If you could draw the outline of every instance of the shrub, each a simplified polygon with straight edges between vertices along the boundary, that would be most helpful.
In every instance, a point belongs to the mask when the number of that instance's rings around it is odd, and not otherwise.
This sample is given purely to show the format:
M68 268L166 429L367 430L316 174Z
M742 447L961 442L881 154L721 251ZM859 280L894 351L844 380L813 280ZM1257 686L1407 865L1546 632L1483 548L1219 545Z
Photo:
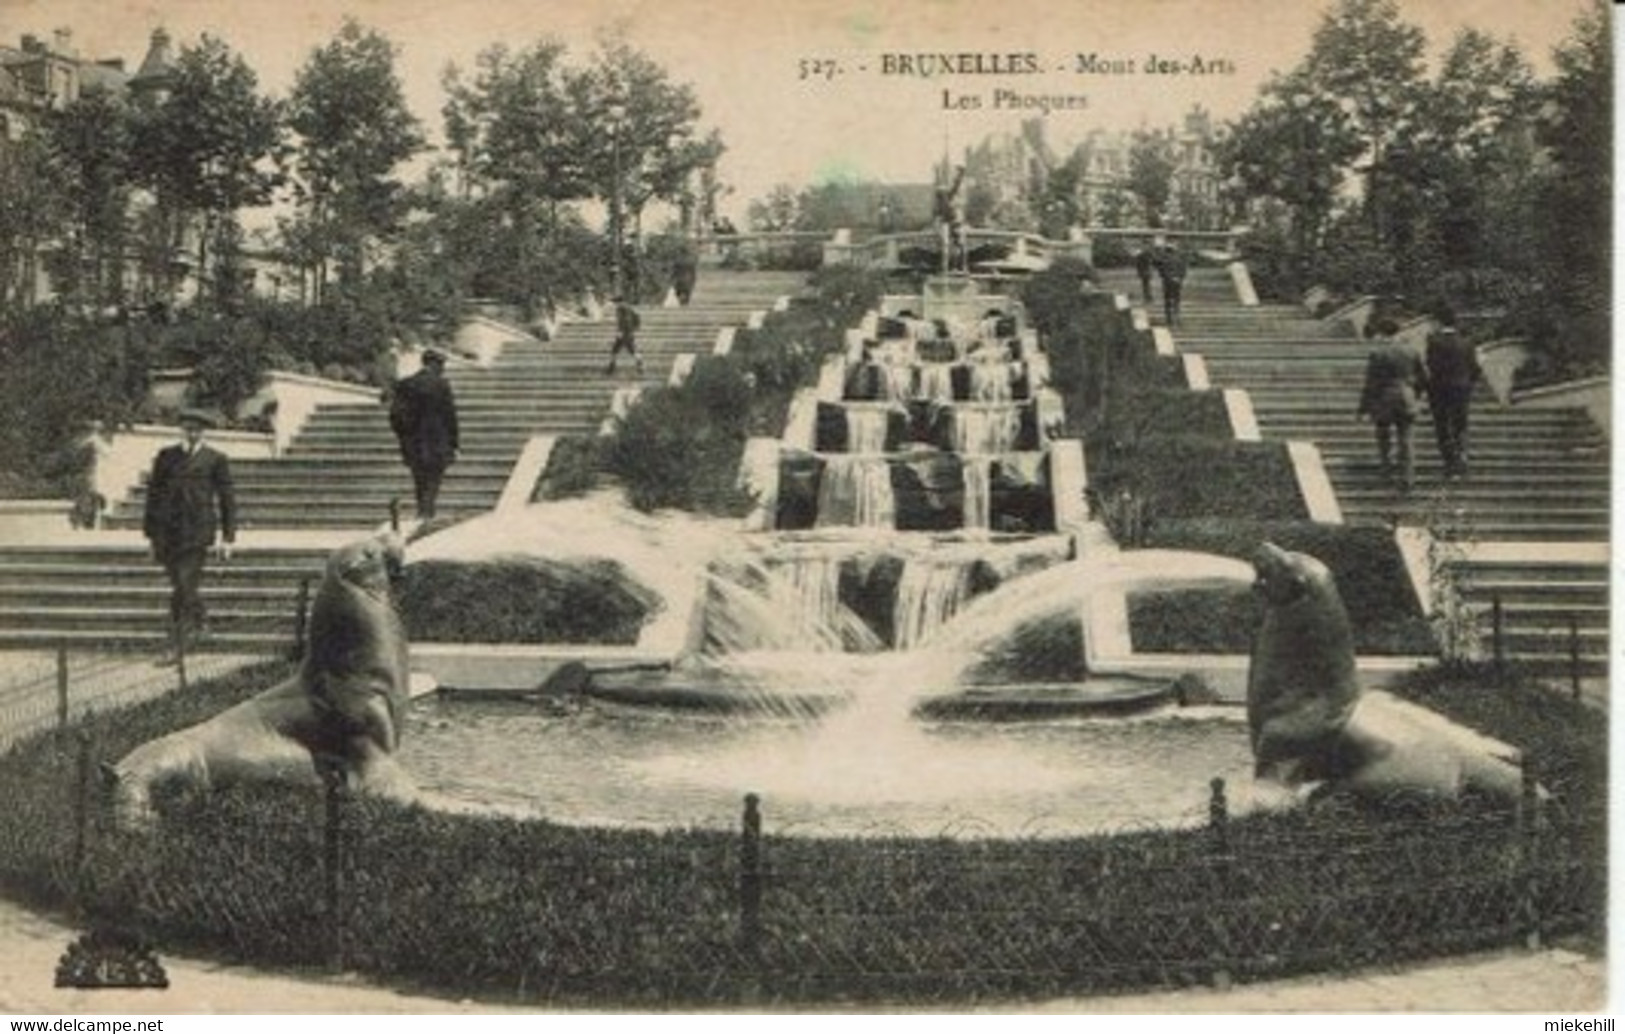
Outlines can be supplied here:
M495 643L589 643L632 644L660 602L654 594L628 577L614 561L593 560L576 563L529 557L512 557L480 562L425 561L407 566L397 593L397 605L410 639L421 641Z
M1250 561L1261 543L1268 540L1288 550L1313 555L1329 568L1353 625L1358 653L1432 656L1437 649L1390 528L1374 525L1327 525L1304 521L1253 521L1234 517L1152 522L1144 541L1147 547L1196 550ZM1248 652L1259 615L1247 591L1146 595L1131 601L1131 630L1136 649L1157 652Z
M576 497L586 494L596 487L602 462L600 441L595 437L575 435L564 435L555 440L545 468L539 477L531 501L548 501Z

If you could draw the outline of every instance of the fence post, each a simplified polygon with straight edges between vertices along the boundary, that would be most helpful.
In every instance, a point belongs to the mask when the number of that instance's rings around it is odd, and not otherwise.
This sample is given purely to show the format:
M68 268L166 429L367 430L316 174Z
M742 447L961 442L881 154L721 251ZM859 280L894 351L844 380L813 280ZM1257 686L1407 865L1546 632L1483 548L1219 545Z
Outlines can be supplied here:
M389 512L390 528L392 532L399 533L401 525L401 501L399 497L392 497L389 503Z
M67 729L69 722L69 670L67 650L65 647L58 647L56 659L57 705L58 729Z
M740 862L740 928L739 933L741 949L753 963L759 956L761 927L761 816L759 808L760 798L756 793L746 793L744 800Z
M303 657L308 631L308 613L311 584L311 575L301 576L298 588L296 604L293 654L295 658Z
M1505 654L1503 637L1504 633L1504 623L1503 602L1500 592L1495 592L1492 596L1492 641L1493 659L1495 667L1498 672L1504 668L1505 660Z
M1525 754L1520 760L1521 786L1521 799L1517 814L1520 851L1524 876L1521 905L1526 947L1530 950L1538 950L1542 942L1539 867L1539 846L1542 822L1542 804L1535 768Z
M1581 682L1582 678L1581 667L1581 654L1578 615L1570 613L1569 618L1569 642L1571 686L1572 700L1577 703L1581 701Z
M344 773L337 764L323 764L321 770L324 786L325 811L323 864L325 906L331 936L330 951L330 964L335 971L343 971L346 959L346 917L343 905L343 879L342 872L344 857L343 828L344 793Z
M76 785L74 812L73 877L75 891L79 898L75 905L83 906L91 811L91 800L93 760L89 733L82 728L77 732Z
M1211 985L1220 990L1228 990L1233 984L1232 970L1233 948L1224 909L1231 899L1231 859L1228 832L1228 809L1225 779L1216 776L1210 782L1209 829L1213 869L1217 892L1214 897L1213 930L1217 942L1212 957Z

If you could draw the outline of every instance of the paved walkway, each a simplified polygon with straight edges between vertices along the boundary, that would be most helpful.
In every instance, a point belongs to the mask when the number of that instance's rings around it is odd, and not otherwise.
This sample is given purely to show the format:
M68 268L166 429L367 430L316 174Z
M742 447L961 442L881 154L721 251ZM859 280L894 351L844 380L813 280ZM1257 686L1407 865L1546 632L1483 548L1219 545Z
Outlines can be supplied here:
M1415 965L1398 971L1368 971L1345 977L1320 976L1238 987L1225 991L1203 989L1053 1001L978 1012L1096 1013L1433 1012L1583 1014L1605 1008L1606 964L1564 949L1533 952L1503 952ZM172 986L166 991L56 989L51 984L58 959L77 934L70 926L0 901L0 1012L15 1014L277 1014L528 1013L548 1010L429 996L370 985L353 976L262 971L179 956L161 957Z

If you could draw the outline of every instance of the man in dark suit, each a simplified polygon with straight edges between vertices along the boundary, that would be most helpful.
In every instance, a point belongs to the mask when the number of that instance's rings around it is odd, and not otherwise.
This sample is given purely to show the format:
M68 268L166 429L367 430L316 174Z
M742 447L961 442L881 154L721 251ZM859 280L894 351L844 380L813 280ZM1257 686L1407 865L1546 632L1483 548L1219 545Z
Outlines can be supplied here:
M235 536L235 501L228 457L203 442L205 430L215 423L210 415L198 410L184 410L179 418L184 440L158 452L149 481L143 527L157 561L163 566L172 586L171 607L172 634L177 653L195 639L208 635L207 620L200 589L206 556L220 535L217 551L222 560L228 559Z
M1409 493L1412 489L1414 464L1411 430L1417 414L1419 394L1428 389L1428 377L1420 356L1393 338L1399 328L1393 320L1384 318L1373 325L1374 348L1368 355L1364 384L1356 415L1357 419L1370 418L1374 424L1381 468L1385 478L1394 479L1392 439L1398 439L1398 487L1401 493Z
M451 387L444 375L445 354L431 347L423 352L421 370L395 384L390 413L390 424L398 440L402 457L413 476L417 517L423 521L434 517L443 472L454 462L460 447L457 408Z
M1482 374L1476 350L1457 330L1454 311L1444 310L1437 316L1441 327L1427 337L1425 354L1429 380L1428 395L1438 449L1447 479L1465 477L1467 470L1467 437L1470 400L1475 386Z
M1183 284L1187 271L1187 261L1182 250L1159 238L1157 251L1154 257L1154 264L1159 273L1164 297L1165 323L1169 328L1176 328L1180 322Z

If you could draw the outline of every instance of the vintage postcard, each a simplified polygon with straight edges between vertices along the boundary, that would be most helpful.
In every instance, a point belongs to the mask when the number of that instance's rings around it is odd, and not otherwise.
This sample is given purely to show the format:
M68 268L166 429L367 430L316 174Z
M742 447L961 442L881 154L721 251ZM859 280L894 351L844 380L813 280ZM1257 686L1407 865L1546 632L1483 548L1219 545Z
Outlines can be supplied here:
M1577 1031L1607 1009L1614 37L1612 6L1595 0L1039 0L1013 5L944 0L583 0L0 0L0 769L0 1010L36 1017L557 1012L1530 1013Z

